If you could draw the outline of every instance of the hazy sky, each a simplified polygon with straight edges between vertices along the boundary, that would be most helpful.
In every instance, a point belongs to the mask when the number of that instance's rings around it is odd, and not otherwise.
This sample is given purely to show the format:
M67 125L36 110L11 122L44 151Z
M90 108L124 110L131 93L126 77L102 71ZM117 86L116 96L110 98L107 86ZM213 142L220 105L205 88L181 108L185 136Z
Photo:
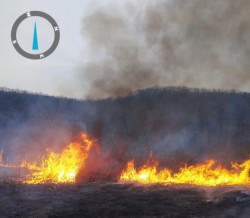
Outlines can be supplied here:
M135 90L155 86L182 86L198 88L211 88L227 90L234 89L250 92L250 2L242 0L191 0L187 1L179 0L122 0L118 1L114 0L76 0L72 1L66 0L0 0L0 86L9 88L39 92L51 95L84 98L97 98L114 97L127 94ZM59 45L53 54L42 60L29 60L18 54L11 44L10 34L13 23L21 14L33 10L39 10L50 14L58 23L61 35ZM27 31L27 38L31 38L33 31Z
M80 32L81 20L90 1L73 0L75 2L62 0L24 0L20 1L16 0L0 0L0 24L1 28L0 35L0 86L15 89L27 90L29 91L46 93L52 95L64 95L63 90L58 89L58 86L68 84L72 87L71 78L78 65L78 63L81 59L79 58L84 51L84 40ZM19 16L27 11L31 11L33 10L38 10L43 11L51 15L55 19L59 26L61 35L60 42L54 53L48 57L42 60L30 60L23 57L17 53L11 43L10 36L12 25ZM31 35L34 33L32 32L26 33ZM38 27L38 34L39 32L39 25Z

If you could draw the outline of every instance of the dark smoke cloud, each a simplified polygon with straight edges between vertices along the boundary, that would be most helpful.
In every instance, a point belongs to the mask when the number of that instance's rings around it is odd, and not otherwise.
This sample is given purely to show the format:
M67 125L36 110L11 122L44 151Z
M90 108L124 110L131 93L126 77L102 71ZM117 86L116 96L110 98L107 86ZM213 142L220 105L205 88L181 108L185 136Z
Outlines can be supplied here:
M82 33L84 38L88 40L88 49L85 53L82 68L77 76L78 87L86 89L86 80L88 84L88 98L99 98L123 96L136 90L156 86L181 86L202 88L235 89L250 91L250 60L250 2L245 0L196 0L184 1L180 0L152 1L128 1L110 1L100 4L92 4L89 13L82 19Z

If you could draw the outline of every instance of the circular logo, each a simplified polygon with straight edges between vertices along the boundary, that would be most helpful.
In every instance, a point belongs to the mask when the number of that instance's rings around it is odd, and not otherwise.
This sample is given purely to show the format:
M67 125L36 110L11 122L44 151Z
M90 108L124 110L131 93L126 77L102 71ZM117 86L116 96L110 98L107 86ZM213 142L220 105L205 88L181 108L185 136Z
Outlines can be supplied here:
M53 53L57 46L59 42L60 37L60 33L59 28L55 20L49 15L43 12L39 11L30 11L20 16L15 22L12 28L11 33L11 40L14 47L17 51L18 53L27 58L36 60L38 59L42 59L48 56L52 53ZM17 35L17 30L19 26L25 19L33 17L36 16L41 17L45 19L52 25L54 33L54 39L52 44L46 51L37 54L35 53L28 52L21 48L21 47L18 42ZM38 50L38 42L36 24L35 22L34 29L33 41L33 45L32 49L34 50Z

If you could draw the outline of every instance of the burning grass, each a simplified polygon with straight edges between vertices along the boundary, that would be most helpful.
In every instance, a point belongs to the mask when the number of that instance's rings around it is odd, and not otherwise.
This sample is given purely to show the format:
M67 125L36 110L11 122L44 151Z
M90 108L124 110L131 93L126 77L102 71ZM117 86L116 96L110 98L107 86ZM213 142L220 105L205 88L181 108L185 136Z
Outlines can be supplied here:
M132 183L151 184L160 183L165 185L168 184L186 184L200 186L210 186L233 185L250 185L250 159L245 160L243 163L231 163L231 167L226 168L212 160L189 166L186 164L175 173L168 168L159 169L158 166L159 162L152 159L152 152L146 164L141 167L136 169L134 160L129 161L126 166L121 172L118 181L125 183ZM76 183L76 179L79 174L80 170L84 170L86 166L86 162L92 148L97 146L96 140L91 138L87 133L80 133L80 140L71 143L64 148L60 153L56 153L48 149L46 155L36 162L30 163L23 161L20 166L14 165L9 165L3 164L2 157L2 150L0 153L0 166L3 168L11 168L18 169L20 175L20 168L28 170L28 175L21 182L28 184L45 184L52 183L56 184L61 183ZM90 172L94 169L87 167Z
M138 182L144 184L164 183L165 184L187 184L203 186L233 185L250 185L250 159L249 159L240 164L238 163L231 163L231 169L224 168L220 165L216 164L214 160L209 160L203 163L191 166L186 165L179 169L178 173L174 173L169 169L167 168L157 171L158 161L150 161L146 164L137 170L134 164L134 160L128 162L126 168L122 172L120 177L120 181L125 182Z
M95 144L95 140L91 140L86 133L81 133L81 141L72 143L65 147L60 154L58 154L52 151L48 150L46 156L41 159L40 163L27 163L25 160L22 164L22 167L26 167L33 172L22 182L29 184L55 183L73 183L76 181L76 177L80 169L85 168L85 162L91 150Z

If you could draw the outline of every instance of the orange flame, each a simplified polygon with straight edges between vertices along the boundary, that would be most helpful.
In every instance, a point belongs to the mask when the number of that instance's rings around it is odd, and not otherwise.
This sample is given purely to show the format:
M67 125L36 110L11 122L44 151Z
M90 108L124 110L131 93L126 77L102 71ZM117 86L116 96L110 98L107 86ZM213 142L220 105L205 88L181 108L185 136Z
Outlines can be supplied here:
M89 139L87 133L81 133L81 142L75 142L70 144L62 150L61 155L48 150L48 154L42 159L40 164L34 163L30 164L25 161L24 160L21 166L33 171L33 173L27 177L24 183L30 184L53 183L72 183L76 181L76 177L79 171L79 169L85 167L85 162L88 157L89 153L91 149L95 144L95 140Z
M250 178L249 174L250 168L250 158L241 164L235 163L231 163L231 169L229 170L224 168L220 165L215 164L215 160L209 160L203 163L191 166L187 166L187 164L183 167L179 169L178 173L173 173L170 169L166 168L157 172L158 161L151 164L146 164L142 167L140 169L136 170L134 165L134 161L128 161L126 168L122 172L120 176L120 182L136 182L144 184L164 183L165 184L188 184L204 186L230 185L236 185L240 184L245 185L250 185Z
M3 156L2 155L3 151L1 149L0 151L0 166L2 164L3 160Z

